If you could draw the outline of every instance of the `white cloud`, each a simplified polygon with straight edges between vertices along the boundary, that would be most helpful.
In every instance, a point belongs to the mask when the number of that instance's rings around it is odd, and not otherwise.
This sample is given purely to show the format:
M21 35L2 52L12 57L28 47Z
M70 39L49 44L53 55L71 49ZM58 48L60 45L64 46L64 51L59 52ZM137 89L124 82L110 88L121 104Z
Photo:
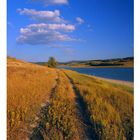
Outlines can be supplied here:
M24 8L23 10L21 9L16 10L18 11L20 15L26 15L30 17L31 19L36 20L42 22L60 22L58 23L62 22L65 22L64 19L63 20L60 16L60 11L59 10L49 11L38 11L34 9L30 9Z
M76 20L78 23L79 24L83 24L84 22L84 20L82 18L78 17L77 16Z
M70 32L75 30L75 26L70 24L49 24L41 23L39 24L32 24L28 25L28 28L33 29L48 30L57 30L65 32Z
M42 3L47 6L50 5L67 5L68 4L68 0L31 0L34 2L38 2Z
M40 24L31 24L24 28L21 28L20 31L20 35L17 39L17 43L21 44L25 44L36 45L43 44L45 45L59 41L69 41L76 40L72 38L68 35L63 33L64 32L69 32L75 30L75 27L73 25L57 24L46 24L42 23Z

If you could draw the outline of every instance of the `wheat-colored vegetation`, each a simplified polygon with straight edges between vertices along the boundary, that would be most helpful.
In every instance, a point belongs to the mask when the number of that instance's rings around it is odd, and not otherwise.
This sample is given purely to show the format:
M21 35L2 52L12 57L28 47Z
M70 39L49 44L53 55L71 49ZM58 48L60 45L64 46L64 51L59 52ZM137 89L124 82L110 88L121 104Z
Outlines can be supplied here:
M8 61L8 114L7 118L8 126L7 125L8 133L8 139L13 140L26 139L28 136L31 139L39 139L42 137L45 139L51 139L53 140L58 139L62 140L63 139L79 139L78 129L79 125L77 119L78 121L77 109L75 101L75 95L72 86L70 82L66 76L62 71L32 64L10 58ZM40 137L38 128L41 123L44 133ZM36 124L36 120L38 120L39 118L40 124ZM46 101L47 103L47 109L46 106Z
M14 140L25 139L25 138L29 132L27 131L31 130L32 125L33 125L35 120L36 114L40 109L42 103L43 104L49 98L52 87L53 88L55 81L56 76L57 76L55 71L51 69L43 67L37 65L33 65L22 61L10 59L8 59L8 79L7 77L8 85L8 104L7 106L8 110L7 119L8 139Z
M67 74L73 81L76 87L87 106L87 112L93 125L92 124L92 128L98 136L98 139L105 140L132 140L133 138L133 96L129 91L128 93L128 89L124 87L124 88L117 86L115 86L111 84L104 81L104 82L95 78L90 77L85 75L79 74L76 72L69 71L65 71Z
M71 71L67 70L63 70L53 69L46 67L37 65L14 59L8 58L8 79L7 77L8 84L7 127L7 133L8 140L18 140L22 139L39 140L84 140L88 138L93 138L89 135L94 135L94 139L99 140L133 140L133 95L131 89L123 86L119 86L84 75ZM82 117L83 114L81 113L79 107L85 113L87 114L86 117ZM90 128L91 132L85 132L85 130L89 130ZM91 122L86 122L85 118L86 118ZM85 107L81 106L84 105Z
M54 92L53 96L50 100L49 105L47 108L44 108L42 116L42 121L41 123L43 127L44 131L44 132L46 135L45 139L56 140L63 140L70 139L77 140L79 139L77 127L78 123L76 114L77 109L76 108L76 104L74 103L75 97L70 83L69 82L69 81L65 75L62 71L58 71L58 73L59 77L57 82L58 82ZM38 135L35 130L35 132L32 138L37 138L38 136Z

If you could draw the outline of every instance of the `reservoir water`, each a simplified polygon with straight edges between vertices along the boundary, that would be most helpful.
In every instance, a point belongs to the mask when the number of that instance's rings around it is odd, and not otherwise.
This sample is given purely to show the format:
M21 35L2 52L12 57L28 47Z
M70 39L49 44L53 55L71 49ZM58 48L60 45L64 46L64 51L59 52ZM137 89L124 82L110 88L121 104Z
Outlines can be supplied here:
M112 79L119 80L128 81L132 82L134 81L134 77L133 72L134 74L134 68L78 68L66 67L62 67L60 68L66 69L73 70L83 74L86 74L100 77Z

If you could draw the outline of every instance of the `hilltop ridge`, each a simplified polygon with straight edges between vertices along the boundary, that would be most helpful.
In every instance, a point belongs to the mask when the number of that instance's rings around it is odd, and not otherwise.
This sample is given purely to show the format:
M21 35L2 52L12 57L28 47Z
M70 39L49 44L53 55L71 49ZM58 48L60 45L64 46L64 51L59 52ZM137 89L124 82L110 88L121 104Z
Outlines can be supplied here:
M105 59L89 60L76 60L65 62L58 62L58 66L63 66L78 67L133 67L134 63L134 57L124 57L126 58L121 58ZM40 65L47 65L47 62L33 62Z

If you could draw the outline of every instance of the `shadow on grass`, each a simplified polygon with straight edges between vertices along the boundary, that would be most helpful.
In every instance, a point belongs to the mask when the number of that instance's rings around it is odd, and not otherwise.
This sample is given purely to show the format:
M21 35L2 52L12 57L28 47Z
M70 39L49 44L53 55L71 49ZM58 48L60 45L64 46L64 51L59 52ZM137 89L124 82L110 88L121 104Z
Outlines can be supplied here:
M80 115L80 119L82 120L82 124L84 125L84 129L86 136L88 140L100 140L100 138L97 132L95 131L93 126L97 126L95 127L100 128L102 127L101 124L99 124L91 122L90 118L90 114L88 110L87 104L84 100L80 93L80 92L76 86L75 85L72 79L64 72L66 76L67 76L70 81L71 85L72 84L74 92L75 92L76 97L76 101L77 105Z

